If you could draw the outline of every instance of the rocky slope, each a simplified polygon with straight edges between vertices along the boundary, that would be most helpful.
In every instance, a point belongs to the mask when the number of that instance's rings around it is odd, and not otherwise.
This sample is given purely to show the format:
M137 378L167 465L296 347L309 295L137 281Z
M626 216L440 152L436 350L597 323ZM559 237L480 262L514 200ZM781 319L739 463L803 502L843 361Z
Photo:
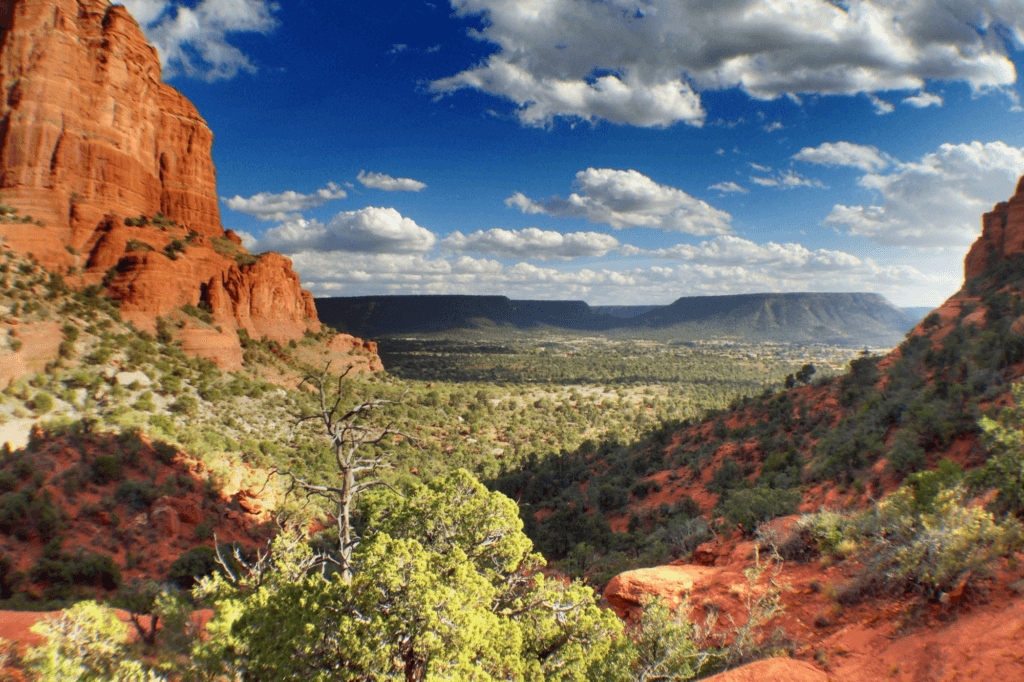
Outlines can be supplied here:
M215 359L223 368L238 368L242 352L234 331L241 328L252 337L287 342L321 329L312 295L302 289L289 260L276 254L248 255L237 237L221 228L212 153L213 134L194 106L174 88L162 82L158 56L126 9L103 0L15 0L0 7L0 202L19 213L6 212L0 222L0 238L20 253L31 253L45 269L65 274L74 286L101 284L121 305L122 314L142 329L154 331L157 318L188 304L206 310L218 332L192 332L189 347L194 353Z
M890 548L888 530L866 544L853 533L834 536L846 546L828 551L789 532L801 513L840 509L845 518L878 518L880 503L899 489L917 504L891 517L904 528L943 528L960 538L970 533L955 514L1022 517L1011 495L1019 495L1012 455L990 450L981 427L982 416L998 420L1012 434L1020 429L1007 409L1015 404L1012 387L1024 377L1024 178L1012 198L983 216L983 232L965 259L965 286L913 328L901 345L886 355L856 357L845 376L745 399L696 423L667 424L627 450L611 444L536 463L498 479L496 487L522 502L527 529L541 551L568 566L585 565L588 576L600 576L608 603L624 616L633 618L645 600L656 595L675 603L687 592L697 621L715 613L720 627L745 622L749 591L745 572L753 565L751 541L760 524L784 522L785 529L758 532L764 548L785 545L791 536L803 550L789 554L777 578L784 612L770 626L781 625L791 639L788 651L813 663L830 680L1016 679L1024 675L1024 665L1016 653L1024 606L1023 553L1013 544L940 586L922 581L894 585L885 581L903 570L877 564ZM962 561L968 550L952 550L937 534L931 551L920 561ZM938 490L966 489L940 523L932 515ZM623 551L629 550L643 569L622 573ZM741 668L724 675L723 680L754 679ZM785 673L758 679L800 679Z

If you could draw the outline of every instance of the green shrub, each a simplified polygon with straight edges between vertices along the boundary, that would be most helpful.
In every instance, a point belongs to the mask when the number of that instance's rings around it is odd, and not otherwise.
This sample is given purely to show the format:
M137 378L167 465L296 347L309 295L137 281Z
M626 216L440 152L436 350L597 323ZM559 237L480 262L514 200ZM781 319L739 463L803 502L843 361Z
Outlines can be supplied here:
M0 493L5 493L13 491L17 488L17 478L13 471L2 471L0 474Z
M177 413L188 415L194 414L198 407L198 402L196 398L189 394L183 394L176 401L169 406L170 411Z
M9 535L17 531L22 531L19 536L27 530L25 522L28 517L29 507L31 497L27 490L15 493L13 492L0 495L0 532ZM24 539L28 538L26 533Z
M754 533L760 524L777 517L795 513L797 506L801 500L800 491L793 489L772 489L760 488L733 490L722 504L720 503L721 515L744 530L748 534Z
M863 546L862 557L868 572L892 586L921 591L933 598L950 591L962 581L977 582L985 573L991 560L1021 547L1022 527L1013 517L997 524L991 512L977 506L969 506L963 488L941 489L932 500L931 511L920 513L912 490L904 487L889 496L872 511L866 512L856 518L852 528Z
M178 451L174 446L162 441L154 441L152 445L156 456L159 461L164 464L171 464L177 455Z
M101 455L97 456L92 466L92 478L96 483L101 485L119 480L123 477L122 466L120 461L116 457L109 455Z
M127 505L134 510L141 511L149 508L152 504L160 495L158 490L155 485L147 481L129 480L124 480L116 489L114 495L118 501Z
M38 414L45 414L51 411L54 406L53 398L47 393L43 392L39 392L30 400L25 405Z

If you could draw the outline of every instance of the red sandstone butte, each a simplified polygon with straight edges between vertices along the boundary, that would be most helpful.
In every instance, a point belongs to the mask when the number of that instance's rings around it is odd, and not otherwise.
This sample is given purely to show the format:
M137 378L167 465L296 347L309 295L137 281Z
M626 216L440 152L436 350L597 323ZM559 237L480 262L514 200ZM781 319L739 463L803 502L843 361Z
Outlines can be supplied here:
M0 198L44 225L0 223L0 238L17 251L32 254L48 269L62 272L72 267L83 274L82 283L106 283L109 294L121 302L121 313L142 329L153 331L156 319L187 304L207 306L221 332L193 332L185 340L190 352L215 359L224 368L240 367L241 351L233 331L242 327L250 336L284 342L321 329L312 295L303 289L288 257L270 253L255 257L247 253L237 235L221 227L212 150L213 134L194 106L179 92L162 81L159 57L125 7L102 0L0 0ZM155 217L159 212L174 224L126 225L126 218Z
M0 116L4 123L0 133L0 187L4 200L46 224L43 230L21 225L0 225L0 232L18 251L31 252L46 263L75 264L65 245L81 251L106 214L130 217L159 213L202 235L223 236L211 152L213 134L194 106L174 88L162 82L159 58L125 7L102 0L13 0L0 9L0 73L3 85Z

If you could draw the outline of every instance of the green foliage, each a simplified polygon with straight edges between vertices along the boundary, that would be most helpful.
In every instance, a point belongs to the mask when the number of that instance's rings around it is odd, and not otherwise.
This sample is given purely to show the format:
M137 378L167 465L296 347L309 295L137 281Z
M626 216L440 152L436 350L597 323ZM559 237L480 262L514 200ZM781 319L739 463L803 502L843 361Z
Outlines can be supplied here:
M548 580L535 569L539 558L530 553L530 541L522 534L515 504L498 493L490 493L465 472L456 472L431 484L407 487L404 498L384 492L367 501L365 538L355 554L357 568L350 583L293 570L291 579L269 578L241 602L231 633L246 653L246 675L261 679L355 680L403 678L408 679L625 680L633 655L618 620L611 612L598 609L590 588ZM288 563L281 560L274 570L288 573Z
M149 508L161 494L154 484L147 481L131 480L121 482L115 491L115 499L127 505L133 510L142 511Z
M102 485L119 480L123 477L122 465L117 457L109 455L98 455L92 465L92 478L98 484Z
M40 391L41 392L36 393L30 401L26 402L26 406L28 407L38 414L45 414L51 411L54 406L53 398L48 393Z
M774 518L794 513L801 499L800 491L793 489L758 488L733 490L720 505L720 513L731 522L740 527L748 534L754 533L759 525Z
M190 589L197 584L201 578L224 572L226 568L219 563L217 558L218 550L212 547L202 545L188 550L180 555L169 567L167 575L167 580L184 590ZM236 547L229 544L221 544L218 549L227 562L229 567L237 571L238 565L230 560L234 553Z
M44 645L32 648L26 658L30 670L38 679L50 682L160 682L163 678L148 670L138 661L127 656L127 630L113 609L105 608L93 602L80 602L54 617L50 617L32 626L31 630L45 639Z
M964 580L977 581L994 558L1014 550L1021 545L1021 525L1013 518L998 524L991 513L978 506L969 506L961 488L940 490L935 496L930 511L917 512L918 504L910 488L902 488L881 502L874 511L866 512L856 520L854 528L864 547L863 557L873 575L880 576L890 584L920 590L932 597L938 597L941 592L947 592Z
M122 578L120 571L111 556L99 553L85 552L80 548L74 555L61 551L61 540L57 538L49 542L40 558L28 573L32 581L46 583L51 586L50 595L66 595L72 585L85 585L99 587L109 590L114 590L120 586Z
M1012 387L1014 407L1003 410L996 419L983 417L980 422L984 443L994 454L980 471L972 476L972 482L980 487L993 488L998 491L994 507L997 512L1019 516L1024 515L1024 384L1018 383Z
M132 239L127 242L126 247L126 252L141 252L154 251L154 248L150 245L148 243Z

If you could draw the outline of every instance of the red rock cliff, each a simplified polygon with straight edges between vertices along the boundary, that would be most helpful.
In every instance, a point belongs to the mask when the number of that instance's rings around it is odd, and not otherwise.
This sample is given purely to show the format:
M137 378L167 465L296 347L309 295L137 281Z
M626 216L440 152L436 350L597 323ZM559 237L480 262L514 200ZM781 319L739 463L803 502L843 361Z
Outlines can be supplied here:
M210 355L237 366L241 348L225 348L229 341L237 346L236 328L245 328L251 336L285 342L321 328L311 294L303 290L289 259L273 254L252 257L240 245L240 240L221 226L211 150L214 136L193 105L174 88L162 82L159 57L127 10L106 0L0 0L0 198L43 225L0 223L0 238L19 252L32 253L49 270L82 272L82 283L107 283L109 293L121 301L121 312L143 329L154 329L155 319L187 304L206 304L224 333L217 332ZM131 225L125 219L161 214L167 219ZM202 334L192 334L193 352L202 355Z
M3 89L0 104L0 192L5 200L45 224L45 229L0 225L0 234L14 247L34 254L46 263L74 265L65 245L80 251L107 213L124 217L164 213L168 218L202 235L222 236L211 151L213 135L193 105L174 88L161 82L161 68L157 54L125 8L102 0L7 0L0 41L0 75Z
M991 263L1024 252L1024 176L1019 181L1014 195L1006 202L997 203L991 212L984 214L982 221L983 227L981 235L971 247L965 259L965 278L970 279L979 275Z

